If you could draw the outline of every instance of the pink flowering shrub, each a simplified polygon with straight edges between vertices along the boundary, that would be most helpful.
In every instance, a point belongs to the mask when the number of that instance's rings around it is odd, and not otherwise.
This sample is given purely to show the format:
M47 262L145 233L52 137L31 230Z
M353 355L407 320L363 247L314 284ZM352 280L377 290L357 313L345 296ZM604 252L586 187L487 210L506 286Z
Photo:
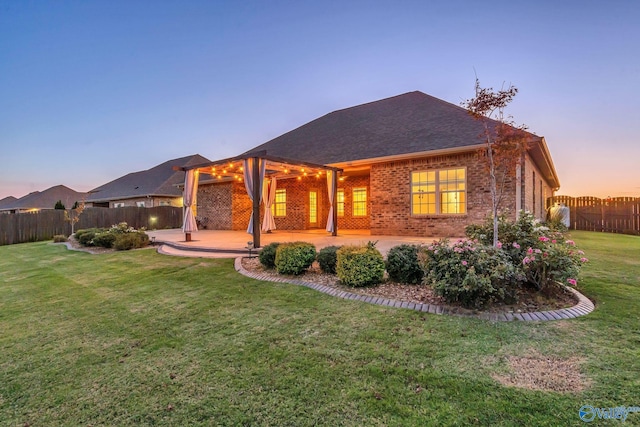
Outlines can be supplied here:
M582 255L583 253L575 248L575 243L569 240L565 240L561 235L555 235L554 238L540 238L539 243L536 248L529 247L521 261L523 273L526 275L527 283L536 287L539 291L558 283L574 286L577 286L577 278L582 264L589 260Z
M452 244L446 239L421 248L418 256L420 265L424 273L423 283L432 287L436 293L449 302L460 302L464 307L481 308L494 302L515 302L519 283L523 278L514 267L506 254L502 250L482 245L470 240L460 240Z
M525 283L537 289L542 290L557 283L576 286L580 267L583 263L588 261L583 252L577 249L574 241L565 239L565 234L556 227L550 228L534 219L529 212L521 212L517 221L509 221L503 215L499 220L499 238L502 250L506 252L515 268L525 277ZM478 239L480 243L490 245L493 239L493 231L492 222L488 220L486 224L467 227L467 235L471 238Z

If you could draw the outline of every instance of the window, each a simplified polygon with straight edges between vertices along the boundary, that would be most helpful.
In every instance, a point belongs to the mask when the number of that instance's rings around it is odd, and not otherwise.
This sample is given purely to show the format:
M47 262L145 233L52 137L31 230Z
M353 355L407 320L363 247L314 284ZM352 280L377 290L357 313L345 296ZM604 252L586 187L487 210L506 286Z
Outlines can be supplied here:
M344 198L344 189L338 189L337 192L336 196L336 200L337 216L344 216L345 199Z
M412 172L411 186L412 198L412 213L415 215L432 214L436 213L436 171L422 171L420 172Z
M121 208L125 206L124 202L115 202L113 205L114 208Z
M170 202L168 201L160 201L159 204L159 206L170 206Z
M317 192L315 191L310 191L309 194L309 222L313 224L317 224Z
M442 214L462 214L466 213L466 170L463 168L411 172L411 207L413 215Z
M366 188L353 188L353 216L367 216L367 192Z
M138 201L137 203L136 201L136 206L139 207L145 207L145 202L143 201Z
M271 207L273 216L276 217L282 217L286 216L286 189L276 189L275 198L274 202Z

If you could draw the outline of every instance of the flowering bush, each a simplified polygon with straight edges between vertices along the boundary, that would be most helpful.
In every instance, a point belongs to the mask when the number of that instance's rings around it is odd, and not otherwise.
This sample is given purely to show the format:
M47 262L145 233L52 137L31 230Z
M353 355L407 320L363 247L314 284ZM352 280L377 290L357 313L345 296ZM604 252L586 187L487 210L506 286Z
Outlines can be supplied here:
M575 243L570 240L565 240L564 236L560 235L553 238L542 236L539 239L539 243L533 247L527 247L526 253L521 262L523 272L525 273L528 283L535 286L538 290L542 290L557 283L561 283L573 286L577 286L577 279L581 264L588 261L583 252L575 248Z
M441 240L421 249L419 256L420 265L424 273L423 283L432 286L435 292L449 302L458 302L467 307L480 308L488 304L496 302L516 302L518 286L523 276L512 264L508 256L503 250L468 240L460 240L451 245L448 240Z
M534 218L532 213L521 211L517 221L508 221L503 215L499 219L499 247L507 253L512 263L524 276L527 284L541 290L558 283L568 284L573 286L577 285L577 278L581 264L588 261L584 256L583 252L577 249L574 242L566 239L564 233L560 231L554 231ZM466 230L468 237L477 239L483 244L491 245L493 237L492 221L488 220L486 224L469 226Z
M148 245L149 239L143 228L139 230L128 226L127 222L122 222L116 225L112 225L109 229L99 228L95 228L79 230L74 234L81 244L85 246L98 246L108 248L115 248L118 250L125 250L144 247Z

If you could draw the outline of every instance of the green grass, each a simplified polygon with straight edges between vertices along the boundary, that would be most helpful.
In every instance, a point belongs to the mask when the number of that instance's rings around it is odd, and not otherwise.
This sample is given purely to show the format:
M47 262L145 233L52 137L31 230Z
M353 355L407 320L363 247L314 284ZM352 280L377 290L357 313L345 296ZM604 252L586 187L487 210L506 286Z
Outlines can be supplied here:
M590 259L583 272L580 290L596 301L597 309L592 315L568 321L537 323L495 323L473 319L432 315L341 300L301 287L250 280L234 272L232 261L168 257L146 250L95 256L66 250L60 245L33 243L0 247L0 426L104 425L326 425L330 426L443 425L585 425L578 417L579 407L640 406L640 237L574 232L573 237ZM560 393L501 386L491 375L508 373L507 356L525 356L534 351L559 358L580 357L582 372L592 384L580 393ZM630 414L625 425L640 425L640 414ZM618 425L619 421L595 421L591 425Z

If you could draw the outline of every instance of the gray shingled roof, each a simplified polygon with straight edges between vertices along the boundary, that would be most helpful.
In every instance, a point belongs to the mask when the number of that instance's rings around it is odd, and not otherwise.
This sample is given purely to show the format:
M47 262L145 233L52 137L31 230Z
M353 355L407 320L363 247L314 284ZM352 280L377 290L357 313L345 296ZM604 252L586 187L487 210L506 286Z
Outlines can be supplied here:
M469 146L481 143L482 125L470 116L465 109L418 91L414 91L393 97L332 112L254 148L246 153L264 150L270 155L322 164L331 164L373 158Z
M58 185L40 192L38 191L30 193L11 204L0 208L4 210L15 209L25 210L30 209L53 209L57 201L60 199L66 208L71 208L76 201L81 202L85 197L87 193L78 192L63 185Z
M91 190L86 202L96 202L140 197L153 196L180 197L183 191L176 185L184 182L184 172L174 170L173 166L182 167L206 162L210 161L199 154L192 155L167 161L150 169L142 171L130 173L115 180Z
M0 199L0 210L7 208L8 208L16 203L15 202L19 199L13 196L9 196L2 199Z

